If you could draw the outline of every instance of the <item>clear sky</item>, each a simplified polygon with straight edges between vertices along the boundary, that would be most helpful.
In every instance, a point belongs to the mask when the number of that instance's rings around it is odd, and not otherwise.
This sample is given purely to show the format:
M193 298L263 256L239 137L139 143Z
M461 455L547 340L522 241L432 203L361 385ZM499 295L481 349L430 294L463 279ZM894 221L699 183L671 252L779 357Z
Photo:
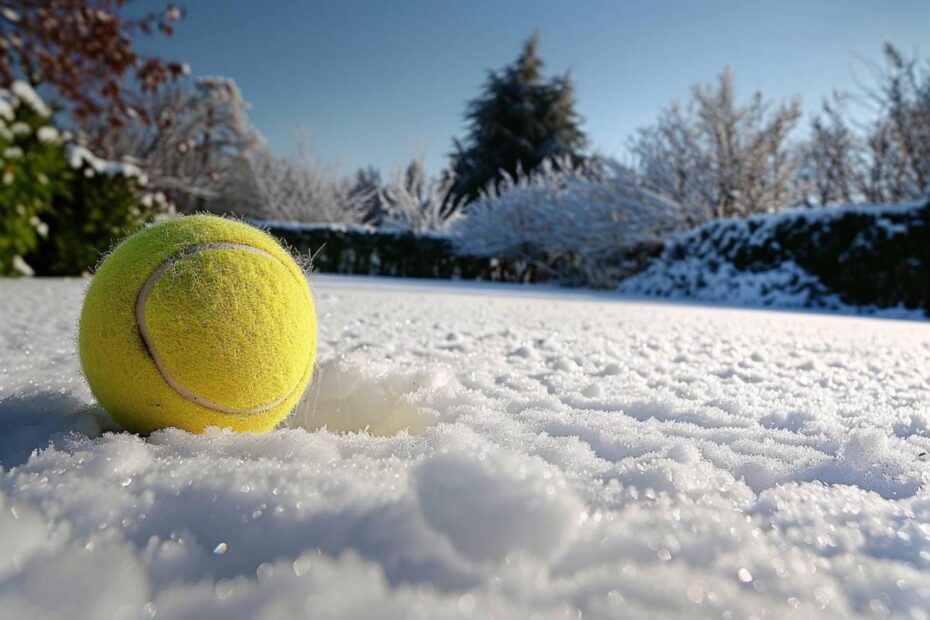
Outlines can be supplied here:
M930 57L930 0L363 0L181 0L188 13L173 38L146 40L143 49L190 64L194 75L221 75L234 78L253 107L249 116L277 153L289 151L301 126L307 129L313 154L348 171L371 163L385 173L419 153L433 172L445 165L453 136L462 135L465 102L479 92L488 70L510 63L534 28L541 31L541 52L549 72L573 71L578 106L592 144L604 154L622 156L628 136L638 127L651 123L660 109L675 98L686 98L691 83L712 80L723 67L732 66L742 95L759 88L772 99L801 96L806 109L813 109L834 88L855 89L855 75L866 76L863 59L878 59L885 39ZM141 5L164 6L165 0L143 0Z

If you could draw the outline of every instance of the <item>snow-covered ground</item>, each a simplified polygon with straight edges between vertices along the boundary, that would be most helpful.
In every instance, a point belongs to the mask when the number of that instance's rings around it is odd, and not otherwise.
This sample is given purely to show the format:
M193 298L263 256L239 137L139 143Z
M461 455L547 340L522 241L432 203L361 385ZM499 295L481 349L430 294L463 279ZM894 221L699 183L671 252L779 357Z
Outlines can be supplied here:
M930 324L623 301L608 296L473 285L426 284L318 277L313 280L320 313L319 373L289 427L261 436L212 431L200 437L169 429L144 438L108 429L81 378L73 343L84 281L0 280L0 618L81 618L234 619L238 618L651 617L775 618L875 616L928 617L930 598Z

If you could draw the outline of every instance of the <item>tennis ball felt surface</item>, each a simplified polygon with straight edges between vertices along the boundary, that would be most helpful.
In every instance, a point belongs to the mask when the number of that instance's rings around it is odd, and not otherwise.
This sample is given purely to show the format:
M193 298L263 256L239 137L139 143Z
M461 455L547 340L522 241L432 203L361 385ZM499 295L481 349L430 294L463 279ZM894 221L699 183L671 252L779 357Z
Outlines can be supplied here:
M198 433L209 426L228 427L238 431L268 431L284 418L298 402L311 378L316 349L316 317L313 302L304 274L287 252L270 236L250 225L214 216L197 215L179 218L148 227L122 242L100 265L86 294L79 325L79 352L83 370L94 396L115 420L129 430L144 433L170 426Z

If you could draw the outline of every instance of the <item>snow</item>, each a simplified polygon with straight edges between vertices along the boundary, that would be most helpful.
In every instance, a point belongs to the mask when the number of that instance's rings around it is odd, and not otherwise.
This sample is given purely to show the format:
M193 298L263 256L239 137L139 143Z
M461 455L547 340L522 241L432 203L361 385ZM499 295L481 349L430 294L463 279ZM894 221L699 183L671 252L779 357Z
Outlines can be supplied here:
M200 437L170 429L142 438L118 431L93 404L74 353L75 327L85 280L0 280L0 618L242 618L661 617L927 617L930 606L930 327L926 323L628 301L612 295L514 287L313 276L320 319L319 369L313 385L288 425L267 435L237 435L214 429Z
M67 148L69 165L73 168L78 169L85 167L93 173L99 173L111 176L122 176L135 178L144 186L147 182L147 177L138 166L130 163L107 161L96 156L89 150L79 145L69 144Z
M42 126L37 131L37 138L43 143L57 143L61 138L61 134L55 127L49 126Z
M35 91L29 83L19 80L15 80L11 86L11 90L12 94L18 102L24 103L30 107L38 114L43 117L51 117L52 111L39 95Z
M855 308L848 307L817 278L792 261L786 261L770 269L759 271L740 270L731 263L714 255L706 255L666 261L657 261L644 271L620 283L618 289L622 294L649 297L685 298L707 302L724 302L741 306L765 306L789 308L818 307L855 312ZM889 314L918 318L923 313L901 311L894 309Z

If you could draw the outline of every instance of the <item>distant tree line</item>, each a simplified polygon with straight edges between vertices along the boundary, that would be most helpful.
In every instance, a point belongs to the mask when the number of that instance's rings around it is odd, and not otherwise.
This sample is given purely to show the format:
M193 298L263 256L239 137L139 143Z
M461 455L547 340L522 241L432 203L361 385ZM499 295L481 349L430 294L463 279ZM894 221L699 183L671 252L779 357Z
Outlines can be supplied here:
M800 141L792 138L801 119L800 101L775 105L757 91L744 106L737 103L732 72L724 70L715 84L694 86L687 104L674 103L663 111L654 125L640 130L630 143L634 169L644 186L703 209L708 217L739 217L803 205L811 207L854 202L885 203L920 199L927 194L930 177L930 64L921 65L917 58L908 58L891 44L885 44L882 64L871 66L872 84L858 93L835 93L809 122L809 135ZM856 123L848 110L856 104L871 110L871 120Z
M916 57L909 57L888 42L884 48L884 64L870 66L873 79L858 95L837 94L830 100L824 102L822 112L811 121L811 137L804 146L800 180L805 190L804 201L811 206L854 201L864 201L875 203L913 200L926 194L930 173L930 63L922 62ZM850 119L847 113L848 107L858 103L867 105L876 112L873 119L860 126Z
M454 142L447 169L430 176L419 157L386 175L370 167L349 176L315 158L302 135L288 155L275 155L248 119L248 104L231 78L188 76L186 66L139 54L132 43L140 34L170 33L184 13L174 5L136 20L123 17L127 0L51 0L41 3L15 1L0 12L0 141L0 173L18 197L0 205L1 271L30 271L29 260L47 270L35 247L49 247L64 197L84 194L63 188L55 200L48 188L82 168L55 164L75 151L93 156L94 167L122 174L97 175L98 183L116 183L121 200L71 200L74 230L101 230L85 239L90 252L64 252L74 260L55 260L57 272L82 272L114 241L142 221L174 212L206 210L259 220L334 225L364 225L390 231L447 234L462 251L488 258L503 252L537 273L553 272L580 282L610 282L624 274L628 247L654 245L670 234L714 218L741 217L800 206L814 207L847 202L899 202L923 197L930 174L930 66L888 44L862 93L836 93L811 120L804 136L800 101L773 102L756 91L744 102L737 96L733 74L725 69L713 83L693 86L687 101L673 103L631 138L625 163L598 155L583 130L570 73L546 77L537 33L527 40L513 63L489 73L480 93L466 107L467 132ZM51 102L51 113L39 123L15 107L31 84ZM58 131L55 154L47 168L36 167L51 147L17 132ZM869 106L869 115L850 113L854 106ZM81 244L79 233L68 243Z
M216 187L206 207L264 218L336 223L357 223L422 230L444 230L457 215L515 185L512 181L541 172L624 167L628 181L681 205L690 226L712 218L748 216L802 206L812 207L853 202L896 202L924 197L930 173L930 66L905 55L891 44L885 45L882 63L871 67L871 85L856 93L835 93L804 128L800 100L776 102L755 91L745 102L738 97L733 72L725 69L713 83L693 85L688 100L668 105L653 124L638 131L629 141L628 158L623 166L592 151L575 107L574 89L570 74L545 78L538 48L540 39L535 33L524 45L516 61L499 71L490 71L481 93L466 106L467 135L454 141L448 168L429 180L419 158L393 172L385 182L377 170L366 168L347 178L311 157L304 140L290 156L272 156L255 131L246 127L243 103L236 121L239 149L229 149L235 141L200 141L193 151L203 148L221 151L226 170L236 169L235 184ZM866 111L856 116L850 112L856 105Z

